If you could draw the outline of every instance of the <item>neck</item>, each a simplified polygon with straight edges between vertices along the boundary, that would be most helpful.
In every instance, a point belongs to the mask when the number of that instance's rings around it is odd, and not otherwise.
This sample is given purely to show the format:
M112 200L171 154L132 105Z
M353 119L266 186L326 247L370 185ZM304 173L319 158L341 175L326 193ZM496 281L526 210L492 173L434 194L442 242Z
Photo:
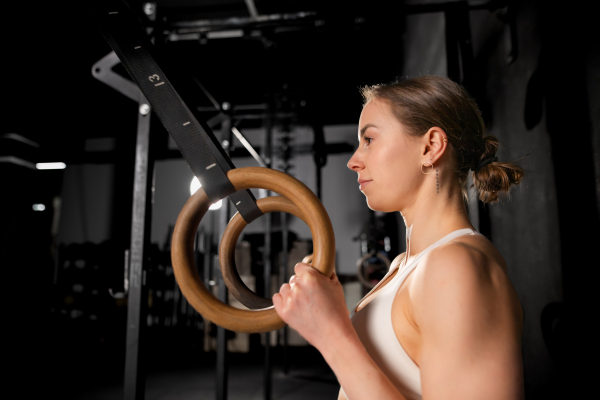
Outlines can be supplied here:
M430 245L455 230L466 228L474 229L468 217L460 187L457 183L442 185L437 193L435 170L424 182L418 193L415 202L401 210L407 230L407 258L420 253ZM440 178L439 182L450 182L449 180Z

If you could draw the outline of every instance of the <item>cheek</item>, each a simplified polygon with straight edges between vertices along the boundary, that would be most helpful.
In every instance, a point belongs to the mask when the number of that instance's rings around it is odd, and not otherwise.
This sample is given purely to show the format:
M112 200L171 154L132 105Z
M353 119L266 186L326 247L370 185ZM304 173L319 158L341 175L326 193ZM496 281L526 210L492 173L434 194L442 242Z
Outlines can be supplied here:
M388 185L397 185L400 181L404 181L408 174L409 174L411 163L406 154L399 148L392 146L387 146L377 155L376 160L379 170L381 174L382 182ZM390 187L388 188L392 189L394 188Z
M409 162L406 161L406 156L398 149L392 146L387 146L384 148L378 149L379 151L369 154L368 166L372 177L377 183L372 190L367 191L367 202L369 207L374 210L388 212L396 211L397 199L405 196L406 187L410 179L407 180L406 172Z

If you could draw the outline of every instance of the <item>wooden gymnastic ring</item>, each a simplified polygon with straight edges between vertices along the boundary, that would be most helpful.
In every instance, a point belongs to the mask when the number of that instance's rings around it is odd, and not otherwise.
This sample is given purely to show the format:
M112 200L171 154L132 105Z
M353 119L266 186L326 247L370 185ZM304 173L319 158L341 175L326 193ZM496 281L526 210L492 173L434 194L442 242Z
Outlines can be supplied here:
M250 333L265 332L283 327L285 323L279 317L273 307L257 311L237 309L221 302L205 287L196 269L193 255L194 240L198 225L210 205L210 201L202 189L199 189L186 203L179 215L173 234L172 247L172 260L175 276L183 294L191 305L206 318L220 326L233 331ZM263 188L280 194L292 201L306 218L313 238L314 256L312 266L327 277L332 275L335 263L335 242L333 230L328 215L319 199L301 182L282 172L270 169L257 167L249 167L229 170L227 176L237 191L252 188Z
M272 300L258 295L248 288L242 280L237 270L235 262L235 246L242 231L247 225L246 221L242 218L240 214L236 213L229 222L222 237L219 252L219 258L221 271L226 284L233 296L245 306L251 309L261 309L273 306ZM301 219L308 224L307 220L298 207L287 198L280 196L273 196L257 200L257 204L263 213L282 211L288 213L292 214Z

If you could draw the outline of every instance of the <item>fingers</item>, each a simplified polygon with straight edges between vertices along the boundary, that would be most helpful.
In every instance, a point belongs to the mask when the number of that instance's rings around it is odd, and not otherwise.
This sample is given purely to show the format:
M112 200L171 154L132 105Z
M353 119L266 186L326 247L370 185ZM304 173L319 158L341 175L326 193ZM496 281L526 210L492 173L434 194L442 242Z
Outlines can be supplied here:
M303 276L307 276L308 280L311 280L308 277L318 277L322 274L320 272L309 264L303 263L297 263L294 268L297 278L299 278ZM329 278L329 279L335 283L339 282L337 275L334 270ZM290 278L290 283L292 283L292 278Z
M303 263L297 263L294 268L295 274L299 277L302 275L316 273L314 272L318 273L319 272L310 265L311 264Z
M280 289L279 294L284 297L288 295L291 290L291 285L286 283L282 285Z
M279 314L280 309L281 310L283 303L283 298L281 294L277 293L273 295L272 300L276 310Z
M287 319L290 312L294 309L294 305L296 301L295 294L292 290L294 285L298 282L297 276L292 276L290 284L286 283L281 286L279 293L274 294L272 298L273 303L276 311L281 318L287 323L289 323Z
M310 254L306 256L305 256L302 261L302 263L306 263L308 264L312 263L313 255L314 254Z
M290 285L286 283L281 286L279 293L274 294L272 298L273 303L275 307L276 312L278 313L280 317L284 318L286 311L286 303L289 303L290 296L291 294L291 290Z

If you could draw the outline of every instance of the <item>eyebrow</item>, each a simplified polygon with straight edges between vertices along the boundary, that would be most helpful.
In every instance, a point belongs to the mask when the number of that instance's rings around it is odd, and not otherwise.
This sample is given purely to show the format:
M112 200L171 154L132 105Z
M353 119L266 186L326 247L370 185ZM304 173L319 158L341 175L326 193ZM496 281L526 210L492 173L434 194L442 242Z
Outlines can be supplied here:
M373 127L377 128L376 124L368 123L360 129L360 133L359 142L362 139L365 133L368 128Z

